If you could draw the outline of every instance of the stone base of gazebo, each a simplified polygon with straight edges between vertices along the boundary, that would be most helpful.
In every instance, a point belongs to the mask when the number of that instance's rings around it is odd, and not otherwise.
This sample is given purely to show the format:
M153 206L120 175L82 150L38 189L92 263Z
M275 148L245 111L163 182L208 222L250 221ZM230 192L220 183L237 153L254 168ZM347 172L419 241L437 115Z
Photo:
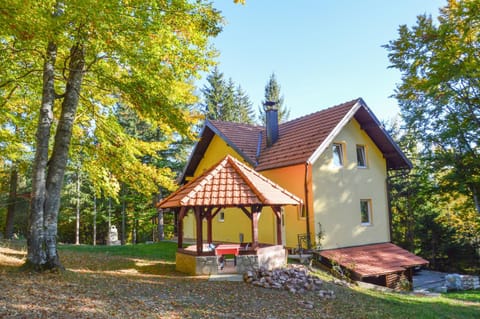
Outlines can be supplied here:
M272 246L264 246L260 247L255 250L251 250L241 251L237 257L236 255L236 273L243 273L249 270L254 270L263 267L269 270L280 268L286 265L287 259L287 252L282 245L274 245ZM195 246L190 247L192 248L179 249L176 254L176 270L191 275L210 275L220 273L218 260L219 256L215 255L215 252L204 252L200 255L193 249Z

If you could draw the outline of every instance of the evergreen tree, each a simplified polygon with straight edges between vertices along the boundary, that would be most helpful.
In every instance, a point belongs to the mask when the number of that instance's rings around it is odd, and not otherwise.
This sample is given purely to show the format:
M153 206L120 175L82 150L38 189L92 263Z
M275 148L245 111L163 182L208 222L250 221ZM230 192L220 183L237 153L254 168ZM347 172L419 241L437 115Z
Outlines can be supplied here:
M240 85L239 84L236 88L235 95L235 100L237 107L236 109L238 113L237 117L239 120L238 122L244 123L253 124L254 112L252 108L252 102L251 102L249 97L245 91L244 91Z
M259 107L259 120L264 126L266 122L266 117L265 112L270 108L277 108L278 112L279 123L287 121L290 115L290 111L284 104L284 98L280 91L281 88L274 73L272 73L265 87L264 99L262 102L262 106ZM268 102L273 102L275 103L272 107Z
M230 78L226 81L223 74L215 67L212 73L207 78L208 83L202 90L204 103L201 106L202 111L207 119L243 123L253 123L253 114L252 105L248 96L243 90L240 85L236 86L233 80Z
M225 108L225 104L227 92L226 85L223 73L222 74L216 66L213 71L207 78L208 85L205 85L202 90L204 101L202 107L202 111L207 119L216 120L221 120L222 118L223 111Z

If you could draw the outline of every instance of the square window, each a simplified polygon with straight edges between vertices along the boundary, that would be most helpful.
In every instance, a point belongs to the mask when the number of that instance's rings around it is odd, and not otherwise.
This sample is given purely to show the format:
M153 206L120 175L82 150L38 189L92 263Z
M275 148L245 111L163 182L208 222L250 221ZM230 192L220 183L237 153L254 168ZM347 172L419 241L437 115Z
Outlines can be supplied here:
M338 143L334 143L332 147L333 158L333 162L334 166L338 167L342 167L344 163L343 146L342 144Z
M366 153L365 146L363 145L358 145L356 146L357 162L357 167L364 168L368 167L367 166L366 157Z
M220 211L218 214L218 221L220 222L224 222L225 216L225 215L224 211Z
M371 225L371 200L369 199L361 199L360 202L361 223L363 225Z

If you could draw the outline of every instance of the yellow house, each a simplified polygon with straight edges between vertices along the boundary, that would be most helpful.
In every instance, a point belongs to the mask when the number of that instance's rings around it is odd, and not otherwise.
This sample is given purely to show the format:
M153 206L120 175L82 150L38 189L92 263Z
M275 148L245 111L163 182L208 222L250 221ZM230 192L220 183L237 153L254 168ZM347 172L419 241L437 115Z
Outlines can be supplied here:
M304 205L301 209L287 206L282 211L282 222L281 241L285 247L292 249L302 247L319 248L323 251L390 243L390 217L387 187L387 170L411 169L411 163L392 139L363 100L359 98L279 125L277 112L273 110L267 111L266 127L219 121L207 121L182 175L182 183L198 176L228 155L232 156L251 167L272 181L303 200ZM251 242L250 222L247 217L234 212L234 207L220 211L213 222L213 242ZM266 213L260 215L258 241L268 244L278 243L275 216ZM184 238L196 238L195 218L188 214L184 220ZM427 263L424 259L412 262L408 266ZM388 246L378 246L386 251Z
M266 177L302 199L305 204L305 208L286 207L282 214L282 241L287 248L296 248L301 244L306 245L309 239L311 246L326 249L390 242L390 229L387 188L387 170L408 168L412 165L386 132L362 99L358 99L281 124L269 122L270 127L217 121L208 121L184 171L183 182L199 175L229 154L254 168ZM240 214L235 214L227 209L220 213L214 222L214 241L235 242L250 242L249 220ZM275 221L271 214L263 214L259 222L259 241L266 243L276 243ZM186 216L184 223L184 238L196 238L194 216ZM276 120L275 112L268 120Z

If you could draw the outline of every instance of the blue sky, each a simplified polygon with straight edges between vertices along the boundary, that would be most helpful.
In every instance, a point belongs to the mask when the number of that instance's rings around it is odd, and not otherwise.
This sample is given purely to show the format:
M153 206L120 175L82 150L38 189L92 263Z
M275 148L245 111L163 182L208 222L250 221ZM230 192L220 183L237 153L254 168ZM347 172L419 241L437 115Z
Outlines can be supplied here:
M396 100L390 97L394 92L395 84L400 82L400 73L394 69L389 69L388 52L381 46L398 37L398 28L401 24L414 25L417 15L425 13L437 16L439 8L446 5L446 0L301 0L294 1L256 0L247 0L246 5L235 5L232 0L216 0L213 5L221 11L227 23L223 31L212 43L220 53L218 60L220 70L227 78L231 78L247 92L256 111L263 98L265 85L271 73L275 72L285 99L285 104L291 111L290 120L361 96L381 121L393 118L399 111ZM198 84L203 87L204 82Z

